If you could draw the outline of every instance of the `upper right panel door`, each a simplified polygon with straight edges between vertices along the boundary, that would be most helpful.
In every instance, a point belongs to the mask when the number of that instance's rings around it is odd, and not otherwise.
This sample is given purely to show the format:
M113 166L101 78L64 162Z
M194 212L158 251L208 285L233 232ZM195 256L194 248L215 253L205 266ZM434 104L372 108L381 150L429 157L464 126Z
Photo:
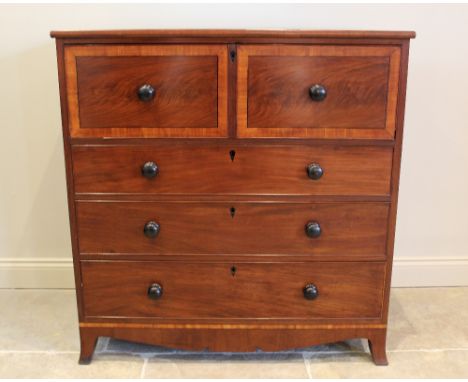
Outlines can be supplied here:
M394 138L398 89L400 57L400 48L395 46L347 46L299 45L240 45L238 49L238 63L237 136L244 138L318 138L341 139L379 139L390 140Z

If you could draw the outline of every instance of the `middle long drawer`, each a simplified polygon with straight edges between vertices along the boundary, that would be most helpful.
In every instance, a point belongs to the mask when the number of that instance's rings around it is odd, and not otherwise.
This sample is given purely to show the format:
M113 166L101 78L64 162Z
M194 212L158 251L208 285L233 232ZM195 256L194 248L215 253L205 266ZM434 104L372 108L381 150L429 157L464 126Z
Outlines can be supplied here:
M214 145L200 143L195 145L174 142L167 144L143 145L78 145L73 147L73 169L75 190L77 194L109 193L114 194L170 194L293 195L386 196L390 195L390 185L393 147L383 146L282 145L267 144L245 145L229 142L218 142Z
M385 255L388 211L388 203L366 202L356 203L324 203L214 202L207 203L189 202L77 201L77 221L79 236L79 249L82 254L146 254L163 255L186 254L230 254L247 255L251 254L308 255L345 255L351 259L366 256L382 259Z

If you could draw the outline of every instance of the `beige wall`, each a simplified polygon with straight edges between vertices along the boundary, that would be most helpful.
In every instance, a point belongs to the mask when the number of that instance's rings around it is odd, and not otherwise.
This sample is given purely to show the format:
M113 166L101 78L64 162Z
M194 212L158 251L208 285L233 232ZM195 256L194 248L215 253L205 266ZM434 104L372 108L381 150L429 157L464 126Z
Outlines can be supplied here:
M61 136L59 102L54 43L49 37L49 30L156 28L270 28L335 29L388 29L415 30L418 35L411 45L405 134L395 257L394 285L447 285L468 284L468 45L468 5L419 5L409 6L360 5L198 5L110 5L0 6L0 75L2 80L0 86L0 287L60 287L72 285L71 256L66 199L65 176Z

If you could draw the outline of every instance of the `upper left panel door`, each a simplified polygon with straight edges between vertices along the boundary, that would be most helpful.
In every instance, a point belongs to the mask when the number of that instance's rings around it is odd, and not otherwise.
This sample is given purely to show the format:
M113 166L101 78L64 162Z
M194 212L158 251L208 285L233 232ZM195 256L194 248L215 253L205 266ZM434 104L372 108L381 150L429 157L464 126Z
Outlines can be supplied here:
M72 138L91 137L99 138L146 137L166 138L187 137L224 137L228 136L227 119L227 45L110 45L80 46L65 47L65 66L70 135Z

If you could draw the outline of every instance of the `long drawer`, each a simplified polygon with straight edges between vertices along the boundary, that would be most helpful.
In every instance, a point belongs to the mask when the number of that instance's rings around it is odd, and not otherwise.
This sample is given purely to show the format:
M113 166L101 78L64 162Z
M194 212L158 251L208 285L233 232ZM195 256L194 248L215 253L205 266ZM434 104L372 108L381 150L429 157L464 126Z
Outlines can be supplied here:
M245 146L235 143L212 145L186 145L174 143L169 145L93 146L74 146L72 154L75 192L79 194L88 193L187 194L263 194L306 195L356 195L385 196L389 195L392 163L392 148L368 146L255 145Z
M236 264L225 262L197 263L165 261L165 262L81 261L85 317L166 318L170 319L237 318L291 318L310 319L381 318L385 273L385 264L380 262L360 263L347 262L341 263L258 263L249 262Z
M387 220L389 207L387 203L244 203L146 202L101 202L79 201L77 205L77 215L80 252L85 254L106 253L128 253L168 255L175 254L241 254L332 255L361 256L365 255L382 259L386 250Z

